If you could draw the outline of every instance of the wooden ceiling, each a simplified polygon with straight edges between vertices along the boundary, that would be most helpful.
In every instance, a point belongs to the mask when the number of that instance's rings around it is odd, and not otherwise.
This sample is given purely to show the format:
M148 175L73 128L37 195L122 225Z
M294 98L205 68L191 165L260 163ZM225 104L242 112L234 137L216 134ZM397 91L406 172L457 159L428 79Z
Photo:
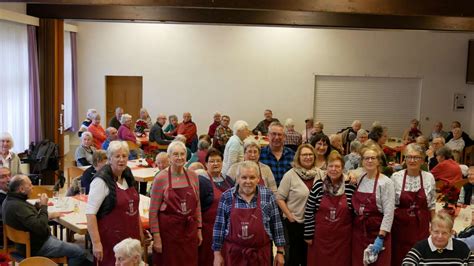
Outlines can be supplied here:
M149 21L191 23L206 23L285 26L362 28L442 30L453 31L469 31L474 32L474 1L468 0L368 0L174 0L69 0L45 0L43 1L24 1L27 5L27 14L42 18L81 19L92 20Z

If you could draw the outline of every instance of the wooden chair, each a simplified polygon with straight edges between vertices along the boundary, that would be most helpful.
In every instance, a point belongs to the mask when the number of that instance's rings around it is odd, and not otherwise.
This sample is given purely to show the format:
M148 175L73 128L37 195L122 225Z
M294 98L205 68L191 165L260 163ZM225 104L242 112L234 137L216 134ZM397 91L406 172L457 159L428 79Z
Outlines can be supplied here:
M159 144L155 142L149 142L149 144L150 148L155 149L161 151L167 151L168 145L164 144Z
M126 142L128 146L130 151L139 149L139 145L137 143L130 141L126 141Z
M468 166L470 166L474 165L474 145L472 145L470 146L465 148L463 152L463 156L462 163Z
M25 231L17 230L6 224L3 225L4 231L4 246L7 251L13 260L13 266L15 262L20 262L27 258L31 258L31 252L30 233ZM25 245L26 249L25 250L25 256L24 256L18 252L13 248L8 247L8 240L11 240L12 242ZM67 258L65 255L64 257L54 258L50 258L53 262L63 264L67 264ZM35 264L38 265L43 265L41 264Z
M41 185L37 186L33 186L30 195L29 193L29 198L32 199L36 199L41 197L39 196L43 193L44 193L49 197L47 198L52 198L53 196L53 194L54 186L48 185Z
M468 181L468 179L464 179L457 181L454 183L453 182L453 186L457 188L457 189L461 189L461 187L465 185Z
M39 265L44 266L57 266L58 264L52 260L46 257L42 257L36 256L34 257L26 258L19 263L19 266L37 266Z
M77 177L82 175L84 172L84 170L80 168L74 166L72 167L67 168L67 187L68 189L71 185L71 180L72 180Z

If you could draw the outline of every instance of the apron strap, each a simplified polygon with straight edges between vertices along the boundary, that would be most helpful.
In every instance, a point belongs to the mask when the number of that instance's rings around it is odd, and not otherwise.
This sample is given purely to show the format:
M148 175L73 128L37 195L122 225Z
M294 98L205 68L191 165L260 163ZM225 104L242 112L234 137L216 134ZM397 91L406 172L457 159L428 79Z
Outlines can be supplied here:
M173 189L172 181L171 176L171 166L169 166L168 169L168 174L169 188L172 189ZM183 169L188 185L188 186L192 187L186 170L184 169Z

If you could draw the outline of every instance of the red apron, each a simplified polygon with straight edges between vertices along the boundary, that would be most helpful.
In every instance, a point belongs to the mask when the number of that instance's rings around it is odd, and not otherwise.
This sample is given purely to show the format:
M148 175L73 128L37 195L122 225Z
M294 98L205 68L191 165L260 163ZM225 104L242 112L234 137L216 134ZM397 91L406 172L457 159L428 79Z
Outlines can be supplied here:
M372 193L368 193L360 192L356 190L353 195L352 204L355 214L356 214L353 221L352 242L352 265L354 266L363 265L363 253L369 244L373 244L379 233L382 220L383 220L383 214L378 209L376 203L376 191L379 175L377 172ZM390 265L391 259L391 235L389 232L384 239L384 250L380 251L377 261L373 265L387 266ZM362 182L364 175L360 182Z
M213 239L213 228L215 220L217 213L218 204L222 195L223 191L215 185L210 174L209 175L213 190L213 201L209 209L202 213L202 235L203 239L202 243L199 247L199 255L198 266L212 266L214 259L214 253L211 247ZM232 187L225 181L224 177L224 182L228 188Z
M160 211L158 215L160 227L160 232L162 244L162 253L153 252L153 265L165 266L198 265L198 240L197 236L198 224L195 217L198 202L195 191L191 185L189 178L186 171L184 171L187 180L188 186L180 188L173 188L170 168L168 174L169 185L168 192L168 196L165 200L167 205L164 211Z
M223 253L226 266L251 266L255 265L262 266L270 266L271 264L270 258L271 254L270 245L271 241L264 228L264 224L260 200L260 193L257 194L257 208L243 209L235 208L235 197L233 197L232 206L230 213L230 224L229 233L224 242L224 253Z
M411 248L419 241L426 238L430 235L429 228L431 217L431 213L428 208L427 199L424 188L422 176L420 171L420 184L421 188L416 192L404 191L406 181L407 171L405 171L400 197L399 205L395 210L394 220L392 228L392 240L393 246L392 265L401 265L404 258Z
M312 245L308 245L308 266L318 265L337 266L351 266L351 254L352 216L347 203L347 199L345 194L338 196L332 196L326 193L321 200L319 208L315 216L315 223L316 227Z
M258 185L265 186L266 186L266 185L263 178L260 165L259 166L259 162L258 164L257 162L260 176L260 179Z
M139 221L139 195L135 188L132 187L125 190L119 188L115 183L116 201L115 206L112 211L97 221L99 233L103 250L103 260L97 264L96 258L94 264L95 265L102 265L104 266L115 265L115 257L113 249L114 246L121 241L129 237L140 240Z

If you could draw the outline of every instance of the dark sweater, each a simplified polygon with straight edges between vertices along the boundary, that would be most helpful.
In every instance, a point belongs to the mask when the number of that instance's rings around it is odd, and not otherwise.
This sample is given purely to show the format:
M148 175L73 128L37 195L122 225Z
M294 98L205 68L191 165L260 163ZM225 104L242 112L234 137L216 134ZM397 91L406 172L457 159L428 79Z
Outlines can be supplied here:
M116 204L116 183L117 177L114 176L110 165L105 165L100 171L95 174L93 178L99 178L103 179L109 189L109 194L105 198L96 215L97 219L100 219L112 211ZM137 190L137 182L135 182L131 169L128 167L123 171L122 176L126 181L129 187L130 188L135 187Z
M109 122L109 126L112 127L116 128L118 130L121 125L120 121L115 117L117 116L113 116L113 117Z
M411 249L403 260L402 265L460 265L473 265L474 259L469 249L465 243L457 239L453 239L453 250L444 249L442 253L440 253L437 251L431 251L429 244L427 239L420 241Z
M155 142L162 145L166 145L171 143L171 142L174 138L165 134L163 131L162 126L157 121L153 126L150 131L149 137L149 141L151 142Z
M198 176L199 180L200 199L201 207L201 211L203 212L207 211L210 207L212 203L214 198L213 187L209 178L205 176L200 175ZM214 184L223 192L224 192L228 189L234 186L234 182L230 177L226 176L225 181L226 182L215 182Z
M27 202L27 196L22 194L9 192L2 206L2 212L4 220L4 223L18 230L26 231L30 232L31 242L31 250L33 257L50 236L50 228L48 224L48 215L47 206L43 205L38 209L33 205ZM25 245L16 245L17 250L24 254L25 254Z

